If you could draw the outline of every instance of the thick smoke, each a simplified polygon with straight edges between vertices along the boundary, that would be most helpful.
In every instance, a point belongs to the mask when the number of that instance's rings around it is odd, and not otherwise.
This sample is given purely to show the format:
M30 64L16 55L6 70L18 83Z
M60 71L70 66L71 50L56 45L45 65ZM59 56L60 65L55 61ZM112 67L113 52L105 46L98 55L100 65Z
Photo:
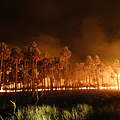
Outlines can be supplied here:
M117 58L120 58L120 39L119 35L114 35L118 37L112 37L110 42L110 38L108 32L107 33L104 25L103 25L99 19L100 18L90 17L88 17L84 18L79 26L76 26L75 21L72 21L66 25L70 27L68 28L72 28L70 26L74 24L74 29L68 31L71 34L65 34L67 35L63 38L59 36L54 35L48 35L45 31L44 33L38 32L38 35L28 35L28 37L15 38L19 40L15 42L14 39L12 43L9 42L9 44L17 43L18 47L21 43L21 46L28 45L32 41L36 41L38 44L39 48L47 53L48 53L49 56L58 56L65 44L72 50L72 56L75 58L77 58L77 61L84 60L87 55L92 55L92 56L96 55L96 54L100 56L102 60L110 61L110 62ZM60 34L58 29L58 34ZM76 29L78 30L76 33ZM54 28L53 31L55 31ZM73 33L71 32L72 30L73 32ZM66 33L64 32L63 32L64 34ZM67 30L67 28L65 29ZM64 30L64 27L63 28Z
M2 2L0 9L1 14L0 15L0 40L3 40L12 46L14 45L23 46L34 40L39 43L40 48L44 50L52 55L58 55L64 45L68 45L68 46L72 51L72 56L76 56L78 59L84 59L88 55L93 55L98 54L102 58L106 60L112 60L119 57L120 46L119 37L115 38L109 34L117 34L116 31L119 32L120 28L120 15L119 13L120 9L119 5L120 1L115 2L115 1L108 2L104 0L97 0L87 1L78 0L74 1L66 0L63 1L55 0L46 1L42 0L33 0L27 1L25 0L20 2L16 1Z
M119 38L115 39L117 38L112 38L111 42L109 41L109 37L105 31L103 26L101 24L100 25L96 19L88 18L86 19L84 19L82 23L81 28L80 27L81 34L76 36L75 37L73 41L74 47L74 51L77 53L78 57L82 57L87 55L91 55L93 56L97 54L103 59L109 61L111 61L115 59L120 57L120 43Z
M42 34L34 37L32 37L31 41L36 41L36 42L38 45L39 49L40 49L44 52L46 52L49 57L55 56L59 56L62 49L62 46L60 42L60 39L59 39L55 37L50 36L45 34Z

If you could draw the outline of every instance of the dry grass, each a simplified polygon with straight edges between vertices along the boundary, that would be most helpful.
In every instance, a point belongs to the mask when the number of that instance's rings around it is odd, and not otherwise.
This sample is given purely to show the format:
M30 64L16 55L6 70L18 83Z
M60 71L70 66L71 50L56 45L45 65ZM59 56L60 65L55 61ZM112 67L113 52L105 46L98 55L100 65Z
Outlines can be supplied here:
M70 110L61 109L54 106L52 107L48 105L38 106L31 106L25 107L18 109L17 115L18 115L19 120L86 120L88 117L92 112L92 107L85 104L81 104L77 105L76 107L74 107Z

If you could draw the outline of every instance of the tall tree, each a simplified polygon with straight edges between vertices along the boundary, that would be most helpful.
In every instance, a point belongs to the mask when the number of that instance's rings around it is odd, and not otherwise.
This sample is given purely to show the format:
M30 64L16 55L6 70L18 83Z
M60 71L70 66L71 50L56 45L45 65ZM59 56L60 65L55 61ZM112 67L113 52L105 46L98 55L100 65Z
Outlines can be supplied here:
M91 81L92 83L91 79L92 80L91 76L92 78L91 73L93 69L93 60L91 56L87 56L85 63L85 67L86 77L86 81L87 87L91 87Z
M2 42L0 44L0 54L1 52L0 56L1 58L0 63L1 61L0 66L0 87L2 82L4 87L5 82L5 74L6 70L5 61L7 59L8 55L8 47L6 43Z
M100 80L102 72L102 63L99 56L97 55L96 55L94 61L94 63L96 75L97 86L99 90L100 83ZM102 85L103 83L103 76L102 78Z
M61 67L62 65L64 70L63 69L64 72L64 76L65 82L69 80L68 79L70 68L69 70L70 66L69 62L70 64L71 52L67 46L65 46L62 51L61 53L60 60ZM65 84L65 86L66 86L66 85Z
M118 91L120 88L119 78L120 70L120 60L118 59L116 59L113 64L112 67L113 65L113 70L114 70L117 76L116 81L117 79Z
M16 47L11 49L12 64L13 63L13 66L12 67L14 68L12 70L13 71L13 75L15 75L15 77L14 77L14 82L15 82L15 92L17 88L17 82L18 82L18 70L20 70L18 69L18 64L19 64L21 58L20 57L22 56L20 55L21 54L21 51L20 48ZM15 73L15 74L14 74Z
M38 76L37 78L38 73L37 68L37 62L41 60L42 58L42 52L40 51L38 46L36 42L33 41L29 46L25 47L24 48L22 52L23 53L24 63L24 67L26 74L29 74L30 78L31 81L29 81L31 84L32 91L33 89L34 91L36 86L35 85L37 82Z

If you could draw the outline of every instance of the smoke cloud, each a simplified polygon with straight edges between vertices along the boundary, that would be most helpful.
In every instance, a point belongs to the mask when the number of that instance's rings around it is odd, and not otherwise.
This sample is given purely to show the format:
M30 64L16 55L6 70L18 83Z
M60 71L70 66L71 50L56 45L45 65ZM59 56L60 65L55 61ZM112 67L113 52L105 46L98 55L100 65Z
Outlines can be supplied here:
M49 57L54 56L59 56L59 55L61 51L63 46L61 45L60 40L59 38L53 37L46 34L40 34L40 35L32 37L31 41L36 41L36 42L38 45L39 49L40 49L44 52L46 52Z
M115 59L115 58L119 58L120 56L120 43L119 38L112 38L111 42L109 41L109 37L105 31L104 32L104 27L100 24L99 24L97 20L92 18L87 18L83 20L82 23L80 30L81 31L80 35L74 36L74 39L72 40L74 48L74 52L78 54L77 55L80 59L80 57L84 57L88 55L92 55L93 56L97 54L98 55L103 59L109 61L111 61Z
M37 32L37 34L28 34L24 36L18 37L20 36L16 36L16 41L14 40L13 39L11 43L9 40L9 44L13 45L17 45L17 46L21 45L22 46L27 45L32 41L36 41L38 44L40 49L48 53L49 56L58 56L65 45L69 45L68 46L72 52L72 56L75 58L77 58L77 61L84 60L87 55L92 55L92 56L96 55L96 54L100 56L102 60L111 61L112 61L117 58L120 58L120 35L116 33L110 40L110 36L109 36L108 32L106 32L105 26L102 24L100 19L96 17L86 17L79 22L78 21L79 20L71 20L70 22L66 23L66 26L60 29L60 31L58 30L59 28L55 31L55 28L51 29L53 33L54 31L58 34L58 35L55 34L51 35L46 32ZM62 34L61 31L61 29L63 29L63 33ZM65 33L64 29L66 27L66 31ZM72 29L72 26L74 26L74 29ZM63 35L64 33L64 37L61 37ZM59 35L61 33L61 36ZM68 29L69 27L69 31Z

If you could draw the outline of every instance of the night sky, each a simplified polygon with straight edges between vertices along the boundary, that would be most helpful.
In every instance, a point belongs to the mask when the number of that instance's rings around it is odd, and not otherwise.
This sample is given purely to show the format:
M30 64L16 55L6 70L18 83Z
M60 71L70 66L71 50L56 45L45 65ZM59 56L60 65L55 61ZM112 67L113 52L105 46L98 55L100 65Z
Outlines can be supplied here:
M55 0L1 0L0 3L0 40L8 43L9 44L21 46L25 44L29 44L33 40L37 41L40 45L41 49L44 45L44 47L48 48L52 51L60 50L63 46L68 45L72 52L77 58L81 58L89 54L93 55L97 54L102 57L107 58L120 57L120 1L112 0Z

